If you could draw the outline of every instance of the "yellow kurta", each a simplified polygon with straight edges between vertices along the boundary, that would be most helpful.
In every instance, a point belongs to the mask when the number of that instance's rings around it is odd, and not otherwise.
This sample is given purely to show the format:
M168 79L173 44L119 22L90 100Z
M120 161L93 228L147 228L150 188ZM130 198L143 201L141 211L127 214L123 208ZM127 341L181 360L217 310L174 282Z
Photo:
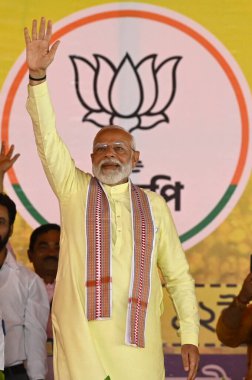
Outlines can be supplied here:
M52 315L55 341L54 346L54 360L55 380L104 380L108 374L112 380L165 380L162 346L160 318L162 311L162 288L159 277L158 267L162 270L169 292L172 297L180 322L181 343L198 344L198 313L194 290L194 283L188 271L188 265L182 249L168 208L163 198L155 193L147 191L151 206L155 224L155 242L151 280L150 298L148 307L145 336L145 348L137 348L125 345L126 320L131 270L132 252L131 212L130 207L129 184L104 187L110 202L112 226L112 318L107 320L88 322L85 315L85 270L86 261L85 213L87 189L91 176L77 169L66 147L55 130L55 118L48 93L47 83L30 87L27 107L33 122L38 151L48 179L59 201L61 216L61 237L59 266L57 276Z

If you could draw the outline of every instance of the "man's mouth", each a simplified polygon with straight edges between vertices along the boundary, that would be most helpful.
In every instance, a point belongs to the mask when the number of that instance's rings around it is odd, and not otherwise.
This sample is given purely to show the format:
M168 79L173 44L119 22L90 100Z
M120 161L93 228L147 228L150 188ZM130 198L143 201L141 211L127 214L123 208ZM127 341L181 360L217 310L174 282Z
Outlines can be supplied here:
M44 261L53 261L57 263L58 262L58 258L55 256L46 256L44 259Z
M106 163L102 164L101 168L106 170L107 169L112 169L112 170L120 168L120 165L115 163Z

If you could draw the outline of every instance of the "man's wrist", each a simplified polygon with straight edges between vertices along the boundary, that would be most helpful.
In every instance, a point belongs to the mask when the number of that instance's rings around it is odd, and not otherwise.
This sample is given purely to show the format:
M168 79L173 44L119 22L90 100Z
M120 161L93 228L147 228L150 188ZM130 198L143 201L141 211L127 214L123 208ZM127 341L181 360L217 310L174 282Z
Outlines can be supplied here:
M33 81L37 81L35 82L40 81L44 81L46 79L46 75L45 75L42 77L33 77L30 75L29 74L29 79Z
M33 86L42 83L46 80L46 71L44 70L34 71L30 70L29 73L29 84Z

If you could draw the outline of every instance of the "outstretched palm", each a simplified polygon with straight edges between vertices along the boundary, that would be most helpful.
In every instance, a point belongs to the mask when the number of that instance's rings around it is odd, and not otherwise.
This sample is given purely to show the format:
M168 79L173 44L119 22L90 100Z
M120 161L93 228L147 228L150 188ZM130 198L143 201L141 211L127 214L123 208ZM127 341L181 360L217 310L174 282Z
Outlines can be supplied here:
M40 74L45 72L47 68L53 60L58 46L60 41L56 41L50 48L50 41L52 34L52 22L49 20L46 26L46 19L42 17L40 22L39 29L37 26L37 20L33 20L32 26L31 35L29 33L28 28L24 28L24 33L26 45L27 64L30 71L36 73Z
M7 170L11 168L20 155L21 154L16 154L13 156L12 157L14 150L14 145L11 145L7 152L6 151L6 147L4 142L3 142L1 147L0 154L0 174L4 174Z

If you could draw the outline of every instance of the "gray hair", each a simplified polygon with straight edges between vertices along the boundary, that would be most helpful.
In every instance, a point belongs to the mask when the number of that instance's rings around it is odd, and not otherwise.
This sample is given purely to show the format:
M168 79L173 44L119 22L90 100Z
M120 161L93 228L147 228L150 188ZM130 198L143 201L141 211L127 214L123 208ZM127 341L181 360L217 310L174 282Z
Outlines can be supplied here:
M124 128L120 126L116 125L108 125L104 126L99 130L94 139L95 142L96 137L105 129L112 129L121 130L128 134L131 138L131 148L134 150L136 150L136 145L135 140L133 135Z

